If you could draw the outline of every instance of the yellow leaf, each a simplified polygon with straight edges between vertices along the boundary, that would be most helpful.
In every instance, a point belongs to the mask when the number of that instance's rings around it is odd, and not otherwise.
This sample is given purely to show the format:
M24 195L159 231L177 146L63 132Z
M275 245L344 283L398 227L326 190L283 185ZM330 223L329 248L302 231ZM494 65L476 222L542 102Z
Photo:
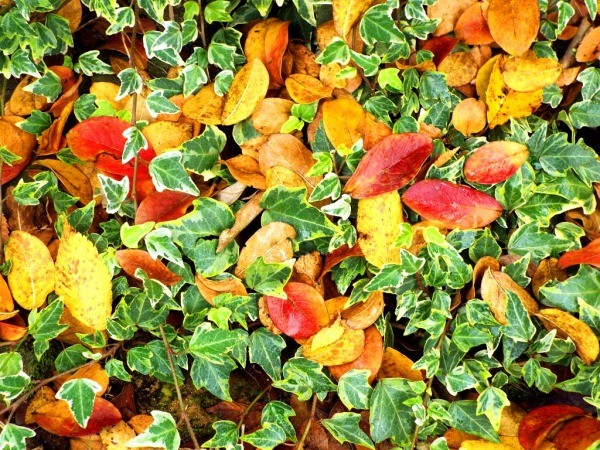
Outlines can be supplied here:
M22 307L28 310L41 307L45 302L47 295L54 290L55 266L49 251L45 244L35 236L22 231L13 231L10 236L5 249L5 258L12 260L12 268L7 278L14 300Z
M217 125L221 124L221 117L225 101L225 97L219 97L214 90L214 82L202 88L195 96L191 97L183 104L182 111L185 116L206 125Z
M96 248L86 237L72 229L69 225L65 224L56 259L56 281L55 290L57 295L62 296L65 304L74 318L95 330L106 330L106 320L111 315L112 307L112 292L111 275L108 269L100 257Z
M333 14L333 18L336 32L348 42L347 38L352 28L372 4L374 0L332 0Z
M265 98L269 84L269 74L266 68L260 59L256 58L244 66L235 76L225 100L221 119L222 125L232 125L241 121L249 117L261 100Z
M363 330L356 330L349 328L338 320L333 325L323 328L309 339L302 347L302 352L303 356L326 366L340 365L356 360L362 353L364 348L365 338Z
M517 92L510 88L505 84L501 69L502 58L494 64L487 88L485 97L488 108L487 116L490 129L505 123L512 118L520 118L530 116L535 109L541 105L543 93L543 89L539 89L529 92Z
M505 58L502 67L504 81L508 87L516 91L523 92L528 92L543 88L556 82L562 73L562 67L558 61L548 58L538 58L534 57L513 57Z
M569 337L574 343L578 353L585 364L591 364L598 358L600 351L599 340L591 328L585 323L564 311L557 309L548 308L539 311L537 316L548 330L557 330L557 337L564 338Z
M323 103L323 123L325 132L327 137L335 148L342 146L349 148L360 138L364 136L366 117L365 112L360 104L352 98L344 98L346 97L327 101Z
M399 248L395 247L395 242L399 234L399 226L402 221L402 209L400 197L397 191L392 191L387 193L368 198L360 199L358 203L357 228L359 234L358 243L367 261L380 268L383 264L400 263Z

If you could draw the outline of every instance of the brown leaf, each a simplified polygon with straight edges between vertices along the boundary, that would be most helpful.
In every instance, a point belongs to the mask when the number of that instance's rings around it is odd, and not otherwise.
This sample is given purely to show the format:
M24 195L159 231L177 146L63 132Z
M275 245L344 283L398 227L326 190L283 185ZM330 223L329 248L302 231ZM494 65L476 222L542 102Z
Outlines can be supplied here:
M193 202L198 197L182 192L166 190L162 192L153 192L142 200L136 211L135 224L142 224L148 222L161 222L178 219L184 215Z
M432 5L427 7L427 14L430 19L441 19L434 33L434 36L439 36L444 35L454 30L455 23L468 7L478 0L438 0Z
M288 99L276 98L264 98L257 106L251 116L252 124L256 131L264 135L280 133L282 127L291 115L291 108L294 103Z
M282 222L271 222L260 229L249 238L241 252L234 273L240 278L244 278L246 269L258 258L262 257L266 263L275 263L287 261L293 257L293 248L291 240L296 237L296 230L291 226Z
M250 186L256 189L262 190L266 190L266 179L260 169L259 162L255 159L249 156L243 155L239 155L224 161L232 176L238 181L247 186Z
M257 58L250 61L238 71L232 82L229 90L226 96L221 117L221 123L224 125L232 125L241 121L249 117L261 100L265 98L269 85L269 73L261 60Z
M83 172L78 169L76 165L71 165L59 160L49 159L42 160L36 160L35 164L45 167L51 170L56 176L69 194L73 196L78 197L81 204L86 205L94 199L92 187L88 178Z
M488 256L484 256L477 261L473 269L472 282L471 286L465 298L468 300L475 298L476 292L476 286L480 283L482 278L484 274L488 268L494 271L500 271L500 266L499 262L495 258Z
M358 244L368 262L378 267L388 264L400 263L400 258L399 248L394 245L399 235L399 225L403 222L402 215L402 207L399 194L396 190L369 198L361 198L358 203L357 222Z
M589 30L580 43L577 49L575 57L577 62L592 62L600 56L600 27L596 27Z
M564 339L568 337L573 341L580 357L585 364L591 364L597 359L600 352L600 347L598 338L590 327L585 323L566 312L558 309L547 308L539 311L535 316L540 319L547 330L557 330L557 336Z
M289 95L297 104L308 104L313 103L321 99L331 97L333 89L331 87L324 84L318 79L309 75L299 74L292 74L285 80L285 85Z
M486 112L487 109L485 103L474 98L468 98L461 101L454 109L452 115L452 126L467 137L473 134L478 133L484 129L487 123Z
M260 206L260 202L262 199L262 192L255 195L242 206L235 214L235 221L233 227L222 232L219 237L219 242L216 250L218 254L232 242L231 241L255 219L264 209Z
M565 214L567 221L574 223L583 228L587 236L590 240L594 240L600 238L600 210L598 207L590 214L586 214L580 209L568 211Z
M590 417L581 417L571 421L561 428L553 440L557 450L585 450L592 446L596 441L600 440L600 421Z
M549 281L556 280L560 282L565 281L568 277L567 273L558 267L558 260L555 258L549 258L541 261L537 268L533 277L532 278L532 290L535 296L539 297L538 293L540 288Z
M478 67L473 56L470 52L456 52L447 56L438 66L438 71L446 74L446 82L448 86L456 87L468 84L474 79L477 74Z
M167 286L171 286L181 281L181 277L173 272L162 262L152 257L147 251L138 249L124 249L115 252L115 257L117 261L127 275L134 277L137 269L143 269L150 278L157 280Z
M74 107L74 101L72 101L63 106L59 116L48 129L44 130L38 139L39 145L36 152L38 156L56 154L60 149L64 147L64 139L63 132L67 121Z
M341 316L344 319L347 326L354 329L365 329L372 325L381 315L385 306L384 301L383 293L379 291L375 291L363 302L358 303L342 311Z
M569 405L550 405L536 408L529 412L523 419L520 424L519 431L519 441L525 450L537 450L554 426L571 418L585 415L585 411L580 408Z
M13 91L9 101L5 107L5 112L7 115L26 116L30 115L35 110L42 110L47 105L47 101L46 97L24 90L24 88L33 82L34 78L30 75L26 75L18 84Z
M501 324L506 325L507 323L506 317L507 299L506 291L510 290L518 296L527 312L532 315L538 313L538 306L536 301L530 296L528 292L511 279L506 273L488 268L483 277L481 283L481 298L490 304L490 308L495 317Z
M222 276L217 279L207 279L197 272L195 275L195 283L203 298L214 307L214 298L219 295L225 293L229 293L233 295L240 295L244 296L247 295L247 291L241 281L237 278L229 274L222 274Z
M495 41L503 50L512 55L519 56L525 53L530 47L537 36L540 25L540 10L537 0L491 0L489 6L487 14L487 20L491 35L493 36Z

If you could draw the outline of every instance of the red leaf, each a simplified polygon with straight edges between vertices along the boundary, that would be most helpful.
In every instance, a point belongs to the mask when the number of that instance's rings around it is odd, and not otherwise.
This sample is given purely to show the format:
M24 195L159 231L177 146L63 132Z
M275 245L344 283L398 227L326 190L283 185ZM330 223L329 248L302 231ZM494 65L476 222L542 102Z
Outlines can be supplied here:
M2 185L13 179L20 174L31 161L31 155L26 160L21 163L12 165L14 166L3 165L2 172L0 180Z
M448 228L479 228L489 224L502 215L502 206L491 196L472 188L437 179L428 179L416 183L407 190L402 197L404 203L424 218L430 220L437 220L441 222Z
M174 191L164 191L162 192L156 192L150 195L141 202L136 212L135 220L135 224L140 224L151 221L160 222L177 219L183 216L196 197L185 193Z
M525 450L536 450L552 429L557 424L575 417L585 415L585 411L578 407L567 405L551 405L537 408L529 412L521 421L519 427L518 435L520 443Z
M42 406L33 413L33 417L40 427L49 432L60 436L73 437L80 437L95 434L106 427L114 425L121 420L121 415L118 409L112 403L98 396L95 400L92 414L85 429L79 426L73 417L65 400L59 400L48 403Z
M585 450L590 447L593 443L600 439L600 421L590 417L583 417L571 421L562 428L557 434L553 440L557 450Z
M165 264L158 260L153 259L151 255L146 250L132 249L119 250L115 252L115 256L119 264L129 276L135 277L135 271L139 268L144 270L150 278L157 280L168 286L178 283L182 278L167 268Z
M430 51L434 54L433 61L436 66L437 66L447 57L457 44L459 40L448 36L440 36L438 37L433 37L427 40L423 45L421 50L426 50Z
M580 249L566 252L559 258L558 263L559 267L562 269L579 264L586 264L600 268L600 238L598 238L591 242L591 243Z
M79 158L86 161L94 161L100 154L107 153L117 158L121 158L126 140L122 133L131 126L129 123L114 117L101 116L86 119L71 129L67 135L67 139L68 145L72 152ZM156 154L150 145L149 148L140 152L140 158L149 162Z
M361 250L359 245L355 245L350 249L345 243L344 245L336 249L327 255L325 259L321 273L318 279L322 279L332 268L346 259L352 257L359 256L363 256L362 250Z
M269 296L265 297L269 315L275 325L285 334L296 339L306 339L318 332L321 327L327 325L329 321L329 316L322 296L312 287L304 283L290 282L285 286L284 291L289 298L285 299Z
M464 168L465 179L470 182L474 182L482 184L494 184L504 181L516 173L528 157L528 151L526 146L515 142L505 141L496 141L484 145L476 150L466 161Z
M402 133L387 136L376 144L368 151L360 162L355 172L347 182L344 191L348 193L354 198L362 198L375 196L384 193L399 189L409 183L417 174L425 161L433 151L433 140L424 133Z

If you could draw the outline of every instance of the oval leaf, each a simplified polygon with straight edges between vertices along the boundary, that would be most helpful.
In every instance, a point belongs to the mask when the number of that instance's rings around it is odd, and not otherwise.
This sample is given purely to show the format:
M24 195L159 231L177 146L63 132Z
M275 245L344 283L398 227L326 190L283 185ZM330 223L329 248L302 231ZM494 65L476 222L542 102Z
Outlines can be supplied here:
M143 269L150 278L157 280L168 286L178 283L183 278L173 272L162 262L153 258L147 251L136 249L127 249L123 250L119 250L114 253L118 263L129 276L135 277L135 272L138 268Z
M510 54L519 56L525 53L530 47L537 36L540 25L540 10L537 0L491 0L488 10L487 16L487 20L490 32L497 44L504 50Z
M587 264L595 267L600 268L600 238L598 238L591 242L591 243L580 249L570 251L566 252L559 258L558 263L559 268L564 269L571 266L579 264Z
M516 173L529 156L528 150L526 146L515 142L507 141L495 141L484 145L476 150L465 162L464 171L466 181L482 184L495 184L506 180Z
M226 97L220 122L224 125L232 125L242 121L250 116L260 101L265 98L269 85L269 74L261 60L257 58L248 63L236 74Z
M585 411L578 407L567 405L551 405L537 408L529 412L522 420L520 424L518 433L519 441L525 450L536 450L555 425L575 417L585 415Z

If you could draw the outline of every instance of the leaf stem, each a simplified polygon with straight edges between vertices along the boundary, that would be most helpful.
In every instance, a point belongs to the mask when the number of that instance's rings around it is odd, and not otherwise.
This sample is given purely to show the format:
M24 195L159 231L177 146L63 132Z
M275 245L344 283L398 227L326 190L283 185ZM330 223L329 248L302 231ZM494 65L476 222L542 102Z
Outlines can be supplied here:
M4 263L4 249L3 244L4 244L2 235L3 227L3 192L2 188L3 166L3 161L0 157L0 264Z
M575 61L575 49L579 44L591 26L592 24L587 17L583 17L581 22L576 33L570 42L568 47L560 61L560 63L563 69L569 68Z
M204 14L202 6L202 0L198 0L199 10L199 17L198 17L200 29L200 35L202 43L203 48L207 50L207 43L205 27L206 27Z
M137 72L137 68L135 65L134 57L136 49L136 25L139 21L139 7L137 1L133 1L133 6L135 19L131 34L131 42L129 52L129 66ZM132 186L130 187L132 194L132 198L134 206L134 212L137 211L138 204L137 197L137 180L139 160L139 150L135 153L132 180ZM131 126L135 126L137 119L137 108L138 94L134 91L132 95Z
M296 450L302 450L305 442L308 436L311 426L313 420L316 412L317 400L317 394L313 394L311 407L310 414L308 421L303 431L302 435L300 439L296 445Z
M7 84L8 80L6 76L2 76L2 83L0 95L0 116L4 116L5 112L5 100L7 88Z
M237 428L238 432L241 428L243 424L244 419L245 419L251 410L253 406L257 403L260 398L271 389L272 386L270 382L250 403L246 408L240 418L238 422Z
M170 369L175 387L179 405L181 410L183 419L185 423L191 439L193 443L196 450L200 450L201 448L198 442L192 427L191 423L187 414L185 406L183 400L172 356L172 350L166 336L163 326L159 324L159 328L163 342L165 346L166 351Z

